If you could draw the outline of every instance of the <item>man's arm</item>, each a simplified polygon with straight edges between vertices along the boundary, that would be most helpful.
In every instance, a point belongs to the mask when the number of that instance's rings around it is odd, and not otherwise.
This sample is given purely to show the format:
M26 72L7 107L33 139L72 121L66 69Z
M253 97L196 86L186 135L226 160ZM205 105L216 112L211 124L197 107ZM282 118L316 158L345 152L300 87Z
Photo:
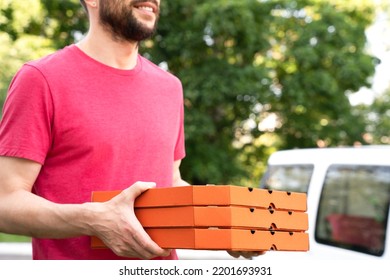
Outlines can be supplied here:
M162 249L150 239L135 216L133 207L135 198L146 190L155 186L154 183L137 182L110 201L104 203L58 204L51 202L32 193L32 187L41 169L41 165L35 162L18 158L0 157L0 232L30 236L40 238L67 238L85 235L97 236L119 256L148 259L158 256L167 256L171 251Z

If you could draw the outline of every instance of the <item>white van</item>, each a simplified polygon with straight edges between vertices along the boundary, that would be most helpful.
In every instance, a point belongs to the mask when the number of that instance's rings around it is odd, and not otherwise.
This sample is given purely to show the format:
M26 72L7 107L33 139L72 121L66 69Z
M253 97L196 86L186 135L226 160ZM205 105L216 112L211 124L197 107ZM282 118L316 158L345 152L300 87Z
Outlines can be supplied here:
M362 146L364 147L302 149L279 151L272 154L269 159L267 170L260 184L260 188L308 193L308 205L310 248L310 252L269 252L267 257L280 257L318 259L390 259L389 212L390 186L390 146Z

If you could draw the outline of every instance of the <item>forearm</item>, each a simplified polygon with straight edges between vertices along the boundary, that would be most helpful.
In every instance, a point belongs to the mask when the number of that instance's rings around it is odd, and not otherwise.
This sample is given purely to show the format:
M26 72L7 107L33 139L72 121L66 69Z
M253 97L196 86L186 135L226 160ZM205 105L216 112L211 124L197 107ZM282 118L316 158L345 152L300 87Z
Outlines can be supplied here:
M40 238L58 239L82 236L97 236L118 256L148 259L156 257L169 255L170 251L161 249L146 233L134 214L134 200L142 193L148 189L155 187L155 183L137 182L109 201L103 203L59 204L51 202L32 193L32 187L41 169L41 165L35 162L18 158L0 157L0 232L30 236Z
M83 204L58 204L48 201L29 192L23 190L19 190L0 197L0 232L30 236L40 238L66 238L93 234L93 229L91 225L95 215L98 210L98 206L91 203Z

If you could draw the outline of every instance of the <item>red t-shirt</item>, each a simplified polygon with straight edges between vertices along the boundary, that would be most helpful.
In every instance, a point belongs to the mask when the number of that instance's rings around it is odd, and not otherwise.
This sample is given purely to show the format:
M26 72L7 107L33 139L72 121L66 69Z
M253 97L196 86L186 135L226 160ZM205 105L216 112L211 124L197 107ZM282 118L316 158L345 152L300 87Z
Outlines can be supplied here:
M125 189L137 181L155 181L158 187L172 186L173 162L184 158L183 98L182 85L178 79L141 56L138 57L137 66L132 70L121 70L109 67L89 57L76 46L72 45L42 59L25 64L14 78L11 84L3 111L3 118L0 123L0 155L25 158L41 163L42 169L33 187L34 193L56 203L78 204L90 201L92 191ZM119 259L109 249L90 249L90 236L60 240L44 239L33 239L33 259ZM170 258L177 258L174 251Z

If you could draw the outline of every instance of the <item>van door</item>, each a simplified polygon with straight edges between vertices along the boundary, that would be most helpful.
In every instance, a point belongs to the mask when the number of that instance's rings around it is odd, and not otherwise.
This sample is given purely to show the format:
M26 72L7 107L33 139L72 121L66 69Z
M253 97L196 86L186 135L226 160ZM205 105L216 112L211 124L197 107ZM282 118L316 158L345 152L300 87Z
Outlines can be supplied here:
M390 167L386 166L333 165L331 165L327 172L322 190L318 208L315 230L315 240L319 243L380 257L384 254L389 210L390 184Z

